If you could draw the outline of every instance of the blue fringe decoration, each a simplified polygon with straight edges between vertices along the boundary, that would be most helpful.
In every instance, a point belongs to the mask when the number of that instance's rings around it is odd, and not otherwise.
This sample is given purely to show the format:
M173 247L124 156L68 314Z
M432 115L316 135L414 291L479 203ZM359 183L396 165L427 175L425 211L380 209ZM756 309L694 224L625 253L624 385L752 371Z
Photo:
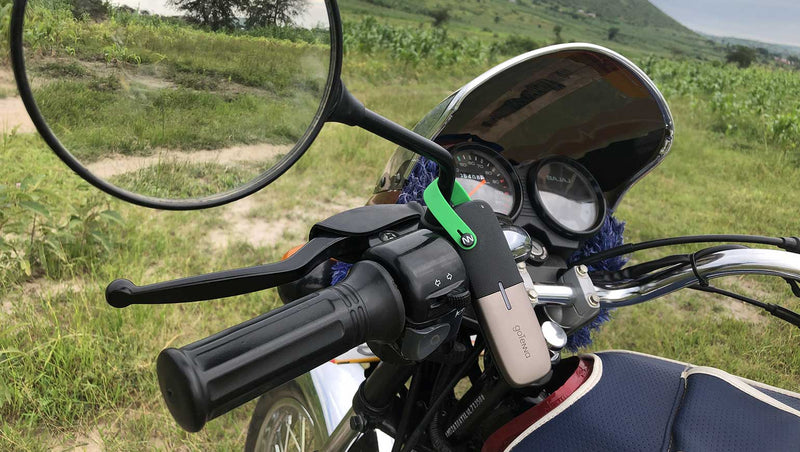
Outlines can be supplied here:
M332 270L331 285L335 285L342 281L347 275L352 265L341 261L337 261L332 265Z
M582 258L623 244L623 238L625 223L609 215L597 234L585 242L582 247L570 258L570 262L574 262ZM438 171L436 164L423 157L420 157L412 170L404 187L398 199L397 204L404 204L414 201L424 204L423 193L426 187L436 178ZM575 352L582 348L589 346L592 342L591 334L611 319L609 310L603 308L599 315L589 324L572 334L569 338L566 348L571 351ZM600 270L616 271L622 268L628 260L622 257L615 257L588 266L591 271ZM342 262L336 262L333 267L332 284L336 284L345 278L352 265Z
M436 163L420 156L417 162L413 168L397 200L397 204L405 204L416 201L424 205L423 196L423 192L428 186L438 175L438 169Z

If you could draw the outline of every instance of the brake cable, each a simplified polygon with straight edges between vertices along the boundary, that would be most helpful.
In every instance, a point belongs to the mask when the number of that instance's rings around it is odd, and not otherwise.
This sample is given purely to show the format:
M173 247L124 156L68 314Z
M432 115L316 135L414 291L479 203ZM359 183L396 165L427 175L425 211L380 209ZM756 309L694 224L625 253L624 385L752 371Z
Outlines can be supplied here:
M598 253L588 256L571 263L571 267L582 265L587 265L610 258L648 249L670 246L700 243L715 243L732 242L758 244L777 247L787 251L800 254L800 237L772 237L749 235L695 235L662 239L630 244L626 244Z
M763 302L735 293L709 285L707 286L695 285L690 287L691 289L721 295L735 299L761 308L768 312L772 315L800 328L800 314L778 305Z

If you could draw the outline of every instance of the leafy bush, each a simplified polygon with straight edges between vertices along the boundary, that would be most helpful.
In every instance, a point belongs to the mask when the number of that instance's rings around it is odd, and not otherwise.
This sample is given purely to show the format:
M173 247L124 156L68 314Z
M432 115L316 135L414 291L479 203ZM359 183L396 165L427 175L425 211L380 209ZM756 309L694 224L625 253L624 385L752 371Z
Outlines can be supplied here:
M428 11L427 15L434 19L433 26L435 27L439 27L441 26L450 19L449 9L444 7L440 7Z
M209 91L216 90L219 86L219 82L214 78L200 74L190 73L178 72L172 76L173 81L179 86L200 91Z
M56 279L76 272L89 270L97 259L113 251L120 243L119 227L124 223L122 217L107 204L101 201L101 195L94 190L90 193L78 191L55 192L45 188L45 174L22 176L23 171L16 171L21 178L10 184L0 184L0 289L20 281L42 275ZM13 135L6 135L0 161L8 162L12 160L11 152L17 152L24 143L12 143L20 138Z
M506 56L512 56L527 52L539 48L540 46L537 42L530 38L517 35L510 35L502 41L495 43L493 48L496 53Z
M757 54L755 49L749 47L738 45L728 52L726 59L727 62L737 64L739 68L748 68L755 61Z
M8 59L8 55L9 47L8 49L9 39L10 25L11 11L13 4L11 0L0 0L0 62L4 62Z
M35 70L49 77L57 78L64 77L82 77L90 75L90 71L78 62L72 61L67 62L57 61L50 62L35 68Z
M88 19L97 21L106 19L111 11L111 7L109 3L102 0L72 0L71 11L74 17L78 19Z
M293 42L303 42L313 44L318 44L329 45L330 41L330 30L327 28L305 28L289 26L265 26L261 27L255 27L240 31L238 33L249 36L292 41Z
M92 79L88 84L89 89L93 91L100 92L113 92L118 91L123 87L120 81L115 75L110 75L103 77L97 77Z

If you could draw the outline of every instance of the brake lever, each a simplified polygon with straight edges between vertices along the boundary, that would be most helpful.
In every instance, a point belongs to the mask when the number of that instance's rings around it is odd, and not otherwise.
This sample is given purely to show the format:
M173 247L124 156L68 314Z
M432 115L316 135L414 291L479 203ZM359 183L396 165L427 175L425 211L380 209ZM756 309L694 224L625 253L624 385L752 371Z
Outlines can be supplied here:
M224 271L147 285L139 286L126 279L118 279L109 284L106 290L106 300L112 307L121 308L136 304L167 304L203 301L245 294L275 287L298 279L326 260L351 253L356 239L352 237L319 236L312 239L290 257L283 261L246 268Z
M417 228L422 208L417 202L403 205L377 205L361 207L342 212L318 223L312 227L309 242L289 258L280 262L240 269L229 270L143 286L138 286L126 279L115 280L106 288L106 300L113 307L122 308L135 304L168 304L203 301L245 294L271 288L297 280L328 259L335 258L351 262L355 260L373 244L370 238L391 227L399 232Z

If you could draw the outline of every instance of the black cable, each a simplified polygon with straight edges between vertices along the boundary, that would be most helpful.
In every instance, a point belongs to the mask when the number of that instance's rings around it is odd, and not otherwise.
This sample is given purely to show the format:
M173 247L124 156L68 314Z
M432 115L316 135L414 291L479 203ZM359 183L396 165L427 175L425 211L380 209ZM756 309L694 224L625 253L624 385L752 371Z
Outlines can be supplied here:
M673 255L658 259L638 264L623 268L617 271L599 271L591 272L592 280L596 282L615 282L627 280L634 280L654 271L662 269L666 267L681 264L687 264L688 262L686 255Z
M797 313L781 306L768 303L764 303L745 296L711 286L691 286L690 288L706 292L709 292L733 298L760 307L768 312L772 315L781 319L799 328L800 328L800 314Z
M408 452L412 450L430 422L432 418L438 411L439 406L445 401L449 392L458 382L462 376L479 356L483 348L483 342L480 337L475 345L473 350L462 365L458 369L428 409L428 411L412 433L402 450L404 452Z
M751 298L709 285L707 286L698 285L694 285L689 288L699 291L721 295L735 299L758 307L767 310L767 304Z
M800 287L797 282L797 281L791 279L785 278L785 280L789 285L791 289L791 290L795 297L800 298Z
M406 402L403 408L402 415L395 437L395 440L392 448L392 452L399 452L403 443L403 438L407 432L411 416L414 406L417 402L420 389L422 385L422 380L423 370L421 365L419 365L413 377L406 398Z
M662 247L698 243L712 243L731 242L759 244L773 246L795 253L800 253L800 238L794 237L785 237L781 238L760 236L744 235L695 235L654 240L633 244L627 244L604 251L581 259L571 264L572 267L580 265L587 265L607 259L643 250Z
M603 286L607 288L625 288L645 284L678 270L687 265L691 266L698 280L702 283L705 279L697 272L696 259L718 252L735 249L749 249L740 245L720 245L700 250L693 254L674 255L635 265L613 272L591 272L593 281L612 283ZM618 281L622 283L614 283Z
M698 285L701 287L710 287L708 279L699 272L697 265L697 259L698 253L694 253L689 256L690 258L690 263L692 271L695 277L698 281Z

